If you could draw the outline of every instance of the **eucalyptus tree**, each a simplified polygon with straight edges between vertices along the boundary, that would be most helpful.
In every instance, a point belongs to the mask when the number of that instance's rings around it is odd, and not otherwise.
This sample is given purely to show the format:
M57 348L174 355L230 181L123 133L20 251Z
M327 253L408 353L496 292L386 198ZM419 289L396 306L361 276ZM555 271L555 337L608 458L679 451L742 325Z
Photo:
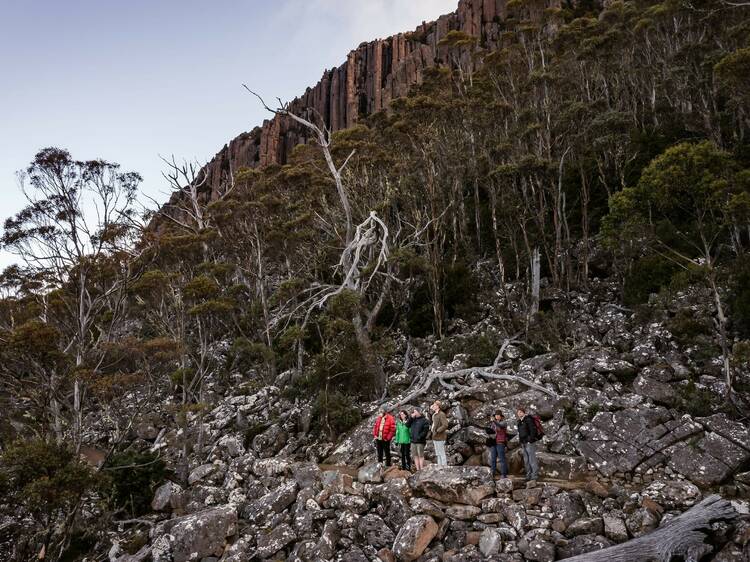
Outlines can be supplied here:
M102 160L74 160L68 151L56 148L46 148L39 152L26 170L18 174L27 206L6 221L1 241L4 248L16 254L26 272L44 280L45 286L39 290L45 295L47 310L53 309L54 315L41 314L41 319L54 323L61 336L62 351L73 357L72 389L64 404L72 414L71 426L76 447L80 447L86 386L81 375L86 371L97 371L102 357L100 345L113 338L125 312L126 287L138 273L134 268L135 242L142 228L136 206L136 194L141 178L136 172L121 172L119 165ZM56 373L61 379L66 373Z
M721 348L727 398L733 400L733 376L728 328L729 319L718 277L722 251L731 245L731 234L737 217L726 211L733 203L748 196L750 185L743 180L747 172L742 172L730 154L708 141L697 143L682 143L667 150L645 169L636 187L624 189L612 197L610 213L604 223L605 233L613 244L634 243L639 244L684 269L701 273L712 293L716 312L715 324L718 341Z

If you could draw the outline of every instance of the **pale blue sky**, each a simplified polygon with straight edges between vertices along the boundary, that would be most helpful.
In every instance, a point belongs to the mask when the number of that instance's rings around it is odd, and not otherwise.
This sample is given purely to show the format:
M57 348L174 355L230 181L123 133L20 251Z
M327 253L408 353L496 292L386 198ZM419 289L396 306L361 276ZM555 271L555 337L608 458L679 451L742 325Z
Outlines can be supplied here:
M0 0L0 222L24 205L14 173L28 164L40 147L55 146L68 148L76 159L102 158L121 163L124 169L138 171L144 176L143 191L161 200L166 187L158 154L208 160L231 138L259 124L267 115L240 85L244 81L269 98L291 99L318 81L324 69L342 64L348 52L361 42L407 30L455 9L459 0ZM0 268L11 262L13 257L0 251Z

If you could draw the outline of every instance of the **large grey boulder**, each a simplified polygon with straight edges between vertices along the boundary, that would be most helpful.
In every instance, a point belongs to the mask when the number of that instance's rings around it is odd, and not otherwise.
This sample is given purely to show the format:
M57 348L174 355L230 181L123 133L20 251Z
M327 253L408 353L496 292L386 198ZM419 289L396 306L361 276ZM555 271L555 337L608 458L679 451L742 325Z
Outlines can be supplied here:
M289 525L284 523L275 527L271 530L267 532L260 531L258 535L256 554L259 558L264 559L269 558L293 542L297 539L295 532Z
M664 508L669 509L678 509L683 510L688 508L700 501L702 495L698 487L690 482L675 480L664 481L660 480L651 483L643 492L644 496L652 500Z
M270 458L277 454L286 444L289 436L280 425L274 425L259 435L255 436L252 443L253 449L263 458Z
M488 527L482 531L479 541L479 549L483 556L488 557L499 554L502 548L502 536L497 529L491 528Z
M235 534L237 522L237 514L235 508L231 506L225 506L206 510L160 523L153 528L152 533L153 540L152 555L155 559L159 557L163 558L168 546L171 550L173 562L186 562L211 556L222 556L226 543L226 538Z
M292 480L287 480L281 484L278 488L269 492L258 499L248 504L243 513L243 518L258 524L263 524L270 515L281 513L294 502L297 496L298 487L296 481Z
M716 485L725 481L750 459L750 429L743 424L728 419L724 413L694 420L707 431L697 439L677 443L664 452L669 455L669 466L699 486L706 488Z
M602 550L607 547L612 546L612 542L603 536L593 535L579 535L570 540L558 545L557 550L557 555L559 559L563 559L591 552Z
M154 511L161 511L171 507L173 510L176 504L175 497L182 492L182 488L178 484L168 481L157 488L152 501L151 506Z
M581 456L573 456L542 452L537 452L537 458L540 475L544 478L567 480L578 480L582 478L586 475L586 459Z
M379 483L383 482L384 470L383 464L379 463L371 463L360 468L357 475L357 480L362 483Z
M359 536L363 539L364 543L378 549L392 546L395 538L393 531L388 527L383 519L377 514L370 513L360 518L357 524L357 531Z
M650 399L657 404L661 404L672 407L677 403L678 399L677 389L676 385L661 381L657 379L648 377L648 374L642 372L636 378L633 383L633 389L636 393Z
M582 425L579 431L581 437L576 444L577 451L596 466L597 470L607 477L617 472L630 472L640 465L653 466L666 461L668 457L667 449L672 445L702 432L704 427L688 418L673 419L669 411L661 407L650 408L643 407L613 412L600 412L589 422Z
M430 516L426 515L415 515L408 520L400 530L394 542L392 550L398 560L405 562L411 562L419 558L433 539L438 534L438 526Z
M575 521L583 516L587 512L586 507L580 495L573 493L561 493L554 496L549 500L556 519L561 520L565 527L569 526Z
M205 464L197 467L191 471L188 480L188 484L192 485L199 481L206 479L210 475L216 472L219 467L215 464Z
M458 503L479 506L482 499L495 494L495 486L491 478L491 473L489 467L459 466L443 466L431 465L411 476L408 480L409 485L416 494L426 496L447 503Z
M619 543L628 540L628 533L623 514L620 512L608 512L603 514L602 518L604 525L604 534L606 537L614 542Z

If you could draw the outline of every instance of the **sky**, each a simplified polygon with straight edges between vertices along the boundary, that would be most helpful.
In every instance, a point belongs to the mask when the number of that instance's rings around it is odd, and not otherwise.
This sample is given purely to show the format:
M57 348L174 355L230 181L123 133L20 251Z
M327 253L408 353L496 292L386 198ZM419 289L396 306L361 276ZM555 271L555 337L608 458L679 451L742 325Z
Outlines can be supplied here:
M386 37L455 10L457 0L0 0L0 224L24 205L15 172L27 166L39 149L54 146L68 149L76 160L99 158L120 163L124 171L138 171L143 177L142 192L161 201L166 198L167 186L160 172L165 168L158 155L207 161L231 138L260 124L267 114L240 85L244 82L268 99L292 100L318 81L324 70L344 63L348 52L364 41ZM0 249L0 269L17 260Z

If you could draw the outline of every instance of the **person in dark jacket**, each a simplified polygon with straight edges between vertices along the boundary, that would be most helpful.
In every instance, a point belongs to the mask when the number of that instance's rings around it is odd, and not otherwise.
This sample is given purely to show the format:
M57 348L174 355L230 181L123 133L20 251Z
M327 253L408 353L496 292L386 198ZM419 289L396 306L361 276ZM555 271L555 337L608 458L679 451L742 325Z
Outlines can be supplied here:
M411 414L410 434L411 442L411 452L414 463L414 468L418 471L424 467L424 451L430 426L429 422L416 407Z
M501 411L496 411L490 425L485 429L490 436L486 442L490 451L490 461L493 478L494 480L496 474L498 457L500 461L500 470L502 478L507 478L508 472L508 468L506 458L506 448L508 440L507 428L507 424Z
M388 411L386 407L382 407L373 428L373 437L375 441L378 457L378 462L382 462L385 455L386 466L391 466L391 441L395 435L396 431L396 426L395 419Z
M519 407L516 413L518 420L517 424L519 441L521 445L527 482L535 482L538 478L538 473L539 469L536 454L536 443L538 437L535 423L531 415L526 413L525 408Z

